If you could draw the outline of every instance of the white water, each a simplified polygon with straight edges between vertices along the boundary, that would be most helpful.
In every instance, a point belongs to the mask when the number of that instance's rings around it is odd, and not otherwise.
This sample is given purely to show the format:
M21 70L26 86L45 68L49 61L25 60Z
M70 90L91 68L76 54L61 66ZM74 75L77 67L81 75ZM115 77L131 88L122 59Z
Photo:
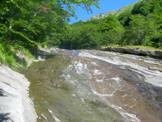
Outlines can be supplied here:
M158 86L162 87L162 72L159 70L151 70L148 66L162 67L162 62L154 60L153 59L130 55L120 55L119 53L115 53L98 51L91 51L86 50L76 51L56 50L56 53L60 53L70 58L70 63L62 73L61 72L58 80L54 78L46 80L38 73L38 80L39 84L43 83L44 85L37 87L40 91L47 92L45 96L38 92L37 97L39 94L42 101L37 100L37 101L42 103L46 109L39 114L40 118L39 121L43 120L51 122L55 121L58 122L70 122L74 119L79 119L76 121L80 122L84 121L85 122L111 122L115 121L134 122L161 122L161 112L157 111L156 106L159 101L154 99L158 98L158 96L161 92L159 88L153 86ZM52 86L56 82L60 87ZM37 67L35 71L37 71L42 68ZM50 73L51 68L50 70L43 70ZM61 79L61 83L57 82ZM146 96L150 96L150 100ZM46 99L46 95L49 97ZM48 77L48 74L45 75ZM44 68L46 69L46 65ZM153 98L153 102L151 101ZM47 113L44 111L48 111Z
M48 109L48 111L51 115L53 118L55 122L61 122L61 120L57 117L56 116L52 110Z
M84 57L92 58L97 59L101 61L107 62L113 64L117 65L121 65L121 68L125 68L125 66L129 66L133 70L140 73L144 75L146 79L145 78L145 82L151 83L153 85L160 87L162 87L162 72L151 70L148 69L148 67L145 67L138 64L136 64L132 62L131 63L131 59L130 61L124 59L129 57L128 56L130 57L128 58L135 60L139 60L137 59L141 57L136 56L132 57L134 56L128 55L122 55L122 58L118 57L120 56L116 54L118 53L106 52L103 53L106 54L112 57L104 56L106 57L95 55L97 54L93 54L95 53L91 51L84 51L86 50L80 52L79 56ZM157 64L149 59L143 59L145 63L146 62L152 63L155 64L153 63ZM134 58L135 57L137 58Z
M104 75L101 71L96 69L96 71L95 69L91 75L89 68L88 70L87 64L82 63L79 61L75 61L72 63L73 64L69 66L67 70L68 74L65 75L64 73L63 77L67 80L66 81L70 82L74 84L76 84L78 92L76 93L84 94L86 94L82 92L84 92L83 84L79 84L81 83L76 79L72 79L72 77L75 77L70 75L69 72L75 69L76 73L79 75L84 75L84 77L88 78L86 79L87 81L84 81L86 85L88 82L89 86L88 86L93 94L99 97L101 97L101 99L105 99L105 97L113 97L116 92L122 88L120 84L122 83L119 83L123 81L118 77L115 77L108 79L108 83L109 82L113 80L113 84L115 81L116 86L112 92L113 93L98 93L100 92L96 91L96 88L88 81L91 80L92 78L92 74L98 75L102 75L102 74ZM135 114L131 113L130 113L122 108L122 107L115 105L109 102L106 102L108 105L120 113L120 114L125 120L125 122L141 122L141 121ZM99 82L98 80L99 79L95 79L96 81L93 82ZM105 82L104 79L100 81ZM84 102L84 99L82 99L80 100ZM83 90L80 90L81 89Z
M135 114L129 113L121 107L113 105L114 104L109 104L110 106L116 110L124 117L126 122L141 122L141 121Z

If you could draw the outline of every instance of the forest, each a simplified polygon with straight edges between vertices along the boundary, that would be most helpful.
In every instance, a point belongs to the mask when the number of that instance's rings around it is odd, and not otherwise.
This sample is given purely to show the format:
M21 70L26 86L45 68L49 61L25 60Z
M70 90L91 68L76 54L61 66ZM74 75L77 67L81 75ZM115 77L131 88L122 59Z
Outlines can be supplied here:
M160 0L141 0L136 3L128 6L120 10L114 12L110 12L109 14L104 17L98 18L92 18L88 21L84 22L80 22L70 25L69 24L68 30L65 31L64 37L61 41L59 46L65 48L73 49L84 48L99 48L103 46L116 45L122 46L129 45L138 45L149 46L157 48L162 48L162 1Z
M94 6L98 7L98 3L97 5L98 0L1 0L0 3L0 61L1 63L9 65L13 67L20 67L26 65L26 57L31 57L36 53L38 48L42 46L48 46L46 45L54 46L59 45L60 39L68 24L68 18L75 15L74 6L78 6L82 7L88 11L90 10L90 6ZM19 65L21 66L16 66Z
M162 47L162 0L140 0L136 3L109 14L104 17L98 18L92 18L87 21L83 22L81 21L73 24L69 24L69 17L75 16L75 11L74 6L79 6L83 7L87 11L91 11L91 6L99 7L98 4L98 0L32 0L1 0L0 3L0 62L16 67L19 67L17 63L20 59L16 57L18 57L27 55L28 57L32 57L39 47L52 47L54 46L62 48L73 49L97 49L105 46L116 45L124 46L125 45L138 45L149 46L161 49ZM26 59L22 60L20 66L25 65Z

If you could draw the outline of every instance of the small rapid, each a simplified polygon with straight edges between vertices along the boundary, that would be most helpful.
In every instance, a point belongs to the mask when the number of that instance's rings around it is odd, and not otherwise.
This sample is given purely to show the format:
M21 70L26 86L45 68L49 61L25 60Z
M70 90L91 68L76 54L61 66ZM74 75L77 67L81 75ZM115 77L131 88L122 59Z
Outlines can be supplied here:
M82 57L86 57L96 59L107 62L113 64L122 66L122 68L126 68L128 67L135 71L140 73L144 75L145 75L146 80L145 81L154 85L162 87L162 71L161 73L162 66L162 62L161 60L157 60L150 58L145 58L140 56L128 55L119 55L119 53L106 52L98 51L91 51L85 50L87 51L80 51L82 52L78 55ZM107 54L109 55L106 55ZM153 69L155 70L152 70ZM159 70L161 71L158 71Z
M162 120L162 71L161 73L162 65L162 61L155 59L117 53L107 52L92 50L81 50L77 51L73 50L72 51L68 50L54 49L51 52L56 55L52 58L32 64L26 73L26 75L31 82L30 94L33 99L38 116L37 122L161 122Z

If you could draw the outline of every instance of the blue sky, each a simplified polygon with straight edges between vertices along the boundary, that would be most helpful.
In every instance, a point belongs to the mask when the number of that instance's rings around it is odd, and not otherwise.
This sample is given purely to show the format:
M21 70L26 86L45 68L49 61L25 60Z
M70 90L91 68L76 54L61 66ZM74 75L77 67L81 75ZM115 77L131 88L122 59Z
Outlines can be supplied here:
M92 7L93 13L87 13L86 11L79 7L76 7L76 14L77 18L75 17L70 18L70 23L72 23L76 22L80 20L86 20L91 17L97 14L103 13L114 10L117 10L128 5L137 1L139 0L100 0L99 5L100 5L100 9L95 8L97 7Z

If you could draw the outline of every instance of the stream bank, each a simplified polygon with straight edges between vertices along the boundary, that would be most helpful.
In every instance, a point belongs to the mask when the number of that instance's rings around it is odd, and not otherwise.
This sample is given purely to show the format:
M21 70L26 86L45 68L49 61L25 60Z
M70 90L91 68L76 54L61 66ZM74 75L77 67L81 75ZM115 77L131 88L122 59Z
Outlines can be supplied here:
M119 52L119 53L132 54L142 56L149 56L150 57L162 59L162 51L158 50L150 50L137 48L133 48L121 47L105 47L107 48L103 48L100 50L106 51Z

